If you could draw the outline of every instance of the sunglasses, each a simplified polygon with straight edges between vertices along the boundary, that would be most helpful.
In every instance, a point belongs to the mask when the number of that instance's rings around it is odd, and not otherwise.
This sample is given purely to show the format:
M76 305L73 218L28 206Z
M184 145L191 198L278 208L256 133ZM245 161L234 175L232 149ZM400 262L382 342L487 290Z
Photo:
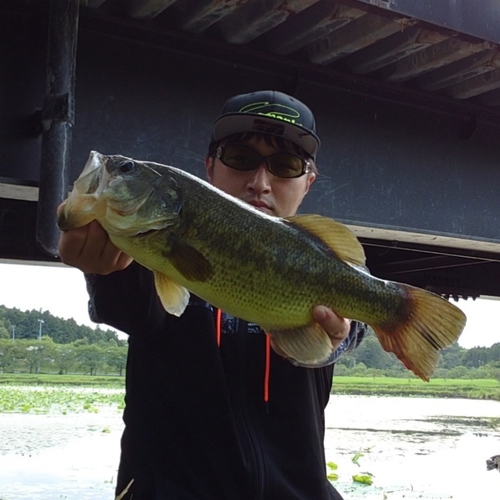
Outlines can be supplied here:
M236 170L243 171L251 171L256 169L264 162L268 171L275 176L282 178L296 178L301 176L310 171L310 166L309 161L304 159L298 155L291 153L277 153L267 156L263 156L253 149L244 145L234 144L230 144L223 147L218 147L215 153L215 157L219 159L225 165Z

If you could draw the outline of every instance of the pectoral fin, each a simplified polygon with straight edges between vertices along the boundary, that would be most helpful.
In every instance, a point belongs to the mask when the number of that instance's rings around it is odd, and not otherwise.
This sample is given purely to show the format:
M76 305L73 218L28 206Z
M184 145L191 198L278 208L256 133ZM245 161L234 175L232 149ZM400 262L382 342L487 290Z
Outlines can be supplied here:
M158 272L154 272L154 279L157 292L162 304L166 311L178 317L182 315L189 301L190 294L187 289L171 280L170 278Z
M298 328L282 330L272 330L268 332L272 338L274 344L278 347L289 357L303 364L310 365L319 364L328 360L332 353L333 347L330 338L319 324L315 323Z
M198 250L174 237L170 237L168 250L163 251L165 256L183 277L190 281L205 282L213 276L214 270L212 264Z

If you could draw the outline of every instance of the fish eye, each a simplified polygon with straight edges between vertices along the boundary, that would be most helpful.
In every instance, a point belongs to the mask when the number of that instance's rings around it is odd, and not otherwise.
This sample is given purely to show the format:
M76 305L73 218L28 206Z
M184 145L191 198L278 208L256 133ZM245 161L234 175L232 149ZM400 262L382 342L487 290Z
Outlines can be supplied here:
M120 173L125 174L126 174L134 170L135 166L134 162L130 160L123 162L119 167L119 169Z

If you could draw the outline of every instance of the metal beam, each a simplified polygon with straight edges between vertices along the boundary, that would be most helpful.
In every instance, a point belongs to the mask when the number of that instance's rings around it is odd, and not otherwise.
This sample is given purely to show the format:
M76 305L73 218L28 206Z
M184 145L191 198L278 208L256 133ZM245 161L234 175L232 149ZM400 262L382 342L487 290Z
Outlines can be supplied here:
M259 38L255 45L258 48L263 48L276 54L285 55L290 54L323 37L366 14L366 12L360 9L343 6L332 0L327 0L318 3L298 14L294 16L286 22Z
M431 46L388 66L381 70L380 75L384 80L397 83L400 83L464 58L481 51L490 48L489 44L480 43L476 44L469 43L453 38L449 38L441 42Z
M278 55L261 53L248 46L234 46L208 39L204 39L164 29L158 29L151 25L140 24L136 21L112 17L105 14L94 16L82 11L80 23L81 27L95 34L140 44L146 47L164 48L198 58L216 61L225 61L228 66L235 65L249 68L254 67L257 71L265 73L270 72L285 75L300 74L302 78L330 88L377 99L400 103L412 107L430 109L437 112L465 118L475 115L477 119L498 126L499 116L497 109L489 109L471 102L457 101L436 93L423 92L409 87L389 84L360 76L350 74L320 65L314 65L304 61L283 58Z
M465 99L472 97L500 88L500 69L497 69L490 72L482 74L456 84L446 89L446 93L454 98Z
M486 93L474 98L471 98L469 102L473 102L482 105L486 105L491 106L500 107L500 89L496 89Z
M366 5L371 6L378 12L383 11L399 16L407 16L437 26L491 42L500 43L500 10L498 0L378 0L337 0L342 3L353 6Z
M386 66L411 55L425 48L438 43L446 39L446 35L434 32L427 31L415 26L405 29L390 36L374 45L368 47L363 50L348 57L343 63L346 68L358 74L367 74Z
M96 9L100 7L106 0L80 0L80 4L85 7Z
M174 12L182 29L190 33L200 33L217 23L229 15L236 9L241 7L246 0L198 0L197 2L189 6L189 10L185 5L181 10L182 3L178 9L176 4L173 8Z
M60 235L56 220L56 209L67 195L69 163L71 158L71 132L74 121L74 94L79 0L51 0L49 12L49 29L47 45L48 50L46 82L46 94L43 105L42 114L43 133L42 138L39 197L36 234L36 240L41 249L53 257L57 256L58 239Z
M414 86L431 91L439 90L450 86L465 80L491 71L500 68L500 54L494 49L483 51L456 62L448 65L416 78L410 83Z
M129 0L128 10L128 14L132 17L136 19L146 20L147 19L152 19L160 14L172 4L176 2L176 0Z
M368 46L401 30L403 26L411 25L413 21L404 19L396 20L370 14L366 14L336 31L324 37L308 47L309 60L316 64L329 64L356 51Z
M233 44L242 44L250 42L286 20L290 17L298 13L317 2L319 0L255 0L240 7L231 14L218 23L216 29L221 35L224 40Z

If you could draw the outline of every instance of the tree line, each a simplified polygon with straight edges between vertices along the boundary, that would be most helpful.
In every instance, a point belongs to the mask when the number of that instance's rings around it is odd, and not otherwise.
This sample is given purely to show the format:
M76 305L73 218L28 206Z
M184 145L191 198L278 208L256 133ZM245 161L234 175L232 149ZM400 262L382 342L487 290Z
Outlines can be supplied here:
M500 342L488 347L476 347L467 349L455 344L442 351L434 378L455 378L500 379ZM394 377L407 377L411 374L394 355L383 350L375 334L369 328L369 333L356 350L341 357L337 363L335 373L339 375L368 376L377 376L382 375Z
M57 318L47 311L25 311L0 305L0 372L59 373L117 374L122 375L126 364L127 342L119 338L115 331L79 325L72 319ZM442 351L435 378L488 378L500 380L500 342L488 348L484 347L464 348L456 344ZM340 357L335 370L337 375L407 377L412 375L393 354L384 351L372 330L355 351Z
M0 339L4 338L21 339L38 339L40 335L49 337L56 343L65 344L86 338L89 344L95 344L101 341L107 342L111 340L115 341L118 345L124 345L127 343L118 337L115 331L109 329L104 330L97 324L95 329L88 326L78 325L74 319L65 319L53 316L49 311L41 311L33 310L24 312L16 308L8 308L4 305L0 305Z
M44 336L41 340L25 339L0 339L0 372L7 373L56 373L61 375L71 373L81 373L93 375L102 374L114 374L122 376L125 368L127 355L127 345L118 345L113 341L106 342L100 341L95 344L88 344L85 340L81 340L66 344L56 344L49 336Z
M83 325L79 325L72 319L64 319L53 316L49 311L25 311L0 305L0 372L56 373L63 374L71 373L104 374L113 374L122 375L126 364L127 350L127 342L119 338L114 330L104 330L97 325L95 329Z

